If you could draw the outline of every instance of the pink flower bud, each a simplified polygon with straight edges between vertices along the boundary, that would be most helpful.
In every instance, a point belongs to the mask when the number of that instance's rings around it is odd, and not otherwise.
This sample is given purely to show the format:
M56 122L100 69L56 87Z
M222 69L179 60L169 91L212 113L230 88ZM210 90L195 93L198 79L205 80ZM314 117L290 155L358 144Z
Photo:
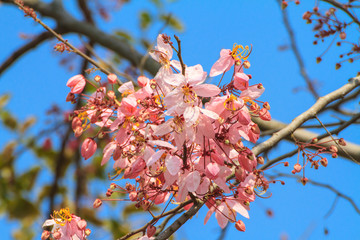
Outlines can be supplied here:
M244 223L240 220L239 220L235 223L235 227L238 231L245 232L246 228Z
M47 240L50 236L50 232L45 230L44 230L41 235L41 240Z
M81 154L85 159L86 161L89 158L96 152L97 146L96 142L92 139L91 138L87 138L83 143L81 149Z
M61 237L61 233L58 231L54 232L53 235L54 239L60 239Z
M329 151L335 153L339 152L338 151L337 147L333 145L332 144L329 148Z
M320 161L320 162L322 166L327 167L328 163L328 162L327 158L322 158Z
M72 121L72 130L73 128L74 132L77 127L81 127L82 123L81 119L78 117L74 117Z
M102 205L102 201L100 199L96 199L93 204L93 208L98 208Z
M261 156L257 158L257 163L260 164L264 164L264 158Z
M52 142L50 138L46 138L44 142L42 147L44 151L45 150L50 150L52 147Z
M144 87L148 84L149 80L147 77L143 76L139 76L137 80L138 81L138 85L141 87Z
M110 73L107 77L108 81L110 84L114 84L117 83L117 76L116 75L111 73L111 75Z
M129 199L132 201L136 201L137 199L137 192L135 191L133 191L129 193Z
M75 76L74 76L68 80L67 84L65 85L71 88L71 93L76 94L78 94L82 92L86 84L86 81L84 76L80 74Z
M156 227L152 225L149 225L147 228L147 236L150 238L154 235L156 231Z
M85 235L88 236L91 234L91 230L89 229L85 229Z
M302 168L302 166L298 163L294 165L294 168L295 172L300 172Z
M305 186L308 181L308 178L304 177L303 176L300 180L303 185Z
M87 222L85 220L81 219L81 220L77 222L77 225L80 230L84 230L86 228L87 224Z
M271 116L267 109L266 108L262 108L259 113L259 116L262 120L266 121L270 121L271 120Z

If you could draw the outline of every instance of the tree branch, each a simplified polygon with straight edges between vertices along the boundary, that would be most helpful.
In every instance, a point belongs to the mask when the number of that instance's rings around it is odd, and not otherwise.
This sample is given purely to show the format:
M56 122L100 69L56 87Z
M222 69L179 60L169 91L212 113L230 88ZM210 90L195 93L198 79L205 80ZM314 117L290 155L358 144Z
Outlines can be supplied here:
M159 236L154 239L156 240L163 240L167 239L174 233L187 221L193 216L197 213L204 204L204 202L198 201L194 203L194 204L190 209L181 216L164 231L163 232L159 234Z
M279 141L287 137L303 124L303 123L312 118L323 108L328 104L337 99L344 97L348 93L360 85L360 77L356 77L349 80L349 83L327 95L319 98L317 102L310 108L306 111L297 117L288 125L276 133L269 139L261 143L253 148L252 150L255 155L259 155L259 154L264 152L275 146ZM264 125L268 130L270 126L272 130L277 128L273 125L279 122L271 121ZM355 159L359 159L360 152L359 151L355 153L348 153L356 155ZM313 134L306 136L307 140ZM261 121L258 120L257 123L260 123L260 129L261 127ZM309 130L305 132L310 133Z

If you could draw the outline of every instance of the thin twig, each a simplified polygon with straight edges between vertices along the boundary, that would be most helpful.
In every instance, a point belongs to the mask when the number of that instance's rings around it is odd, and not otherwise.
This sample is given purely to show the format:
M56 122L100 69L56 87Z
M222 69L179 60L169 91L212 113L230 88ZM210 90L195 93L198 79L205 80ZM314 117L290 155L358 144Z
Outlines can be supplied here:
M311 92L315 99L319 99L319 95L314 87L313 83L308 74L306 70L305 65L297 45L294 32L291 26L290 25L286 9L285 9L281 11L281 12L284 24L289 36L291 44L291 48L294 54L299 66L301 75L305 81L307 85L308 90ZM281 1L277 0L276 1L281 4Z
M89 57L77 48L68 42L67 40L63 39L61 35L56 32L51 28L39 19L40 18L35 17L34 20L42 26L48 31L52 34L60 41L69 47L72 51L88 61L96 67L101 71L107 75L111 73L111 72L106 69L102 67L95 61L91 58ZM24 11L25 10L23 5L22 5L15 0L14 1L14 2L18 7Z

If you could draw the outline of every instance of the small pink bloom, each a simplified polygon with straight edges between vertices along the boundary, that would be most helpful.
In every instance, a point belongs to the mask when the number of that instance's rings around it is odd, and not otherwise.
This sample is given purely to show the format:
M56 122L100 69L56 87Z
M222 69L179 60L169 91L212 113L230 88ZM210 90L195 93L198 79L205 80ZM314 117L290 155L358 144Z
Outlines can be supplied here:
M65 85L71 88L71 93L76 94L78 94L82 92L86 84L86 81L84 76L80 74L75 76L74 76L68 80L67 84Z
M245 232L246 228L244 223L242 222L244 221L238 220L235 224L235 228L239 231Z
M137 80L138 81L138 85L141 87L145 87L149 82L150 81L147 77L143 76L139 76Z
M97 146L96 142L92 139L91 138L87 138L83 143L81 149L81 154L85 159L86 161L89 158L96 152Z
M220 53L220 57L215 63L212 67L209 76L212 77L219 75L229 70L235 63L235 59L232 57L230 49L222 49Z
M41 240L47 240L50 236L50 232L45 230L44 230L41 235Z
M87 226L87 222L84 220L82 219L78 221L77 224L77 225L80 230L85 230L86 226Z
M267 109L263 108L262 108L259 113L259 117L263 120L265 121L269 121L271 120L271 116Z
M147 228L147 235L149 238L153 236L154 235L156 231L156 227L152 225L149 225Z
M248 75L244 73L237 72L234 77L234 84L235 88L236 88L242 91L247 89L249 85L248 83L249 79Z
M117 76L114 74L112 73L107 76L108 81L110 84L114 84L117 83Z

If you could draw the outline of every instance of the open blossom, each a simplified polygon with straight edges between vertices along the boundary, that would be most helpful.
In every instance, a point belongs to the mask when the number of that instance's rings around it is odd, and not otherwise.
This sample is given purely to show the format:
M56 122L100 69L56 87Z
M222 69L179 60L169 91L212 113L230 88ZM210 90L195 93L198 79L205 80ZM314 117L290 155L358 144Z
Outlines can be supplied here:
M78 94L82 92L86 84L86 81L84 76L80 74L75 76L74 76L68 80L67 84L65 85L71 88L71 93L76 94Z
M250 51L248 46L242 47L244 46L240 45L234 44L234 46L232 50L228 49L222 49L220 52L220 57L215 63L212 67L210 73L210 77L213 77L224 73L229 70L236 63L238 63L235 72L241 71L243 69L239 67L241 65L241 61L242 59L246 60L250 54L252 52Z
M42 228L47 229L43 233L44 237L52 235L54 239L61 240L86 240L90 229L86 229L87 225L86 221L75 215L70 213L69 209L66 208L59 211L54 211L52 218L45 221Z
M208 75L200 64L189 66L172 59L174 47L168 36L160 34L157 39L157 46L149 54L162 65L155 77L151 80L145 76L139 76L137 80L139 87L135 87L131 81L120 85L117 92L111 87L110 89L96 81L100 85L89 98L86 105L75 111L72 126L76 136L85 135L85 131L92 125L98 125L96 136L108 139L103 148L101 166L111 162L116 174L123 179L133 179L123 187L115 185L106 193L108 197L119 192L127 192L129 200L135 203L137 207L147 210L154 204L161 204L171 200L180 203L195 197L204 201L209 210L205 218L205 224L214 212L219 225L224 228L229 221L236 222L238 214L248 219L249 203L255 200L256 189L267 190L268 184L261 171L255 169L258 163L255 156L247 145L247 141L255 143L260 136L259 127L251 120L255 117L270 121L269 105L258 100L265 89L261 84L249 85L250 75L243 73L249 65L243 66L251 51L248 46L234 45L233 50L225 49L221 50L219 60L213 65L209 76L215 76L226 72L235 64L234 75L229 84L222 86L204 83ZM87 137L81 146L81 154L87 160L98 150L94 138ZM139 239L148 239L153 236L154 228L148 228L148 234ZM238 221L236 227L241 230L245 230L245 226ZM115 76L108 75L108 82L115 83ZM60 237L66 229L52 233ZM185 209L189 209L193 203L189 203ZM122 189L117 192L113 188ZM230 178L235 172L235 178Z

